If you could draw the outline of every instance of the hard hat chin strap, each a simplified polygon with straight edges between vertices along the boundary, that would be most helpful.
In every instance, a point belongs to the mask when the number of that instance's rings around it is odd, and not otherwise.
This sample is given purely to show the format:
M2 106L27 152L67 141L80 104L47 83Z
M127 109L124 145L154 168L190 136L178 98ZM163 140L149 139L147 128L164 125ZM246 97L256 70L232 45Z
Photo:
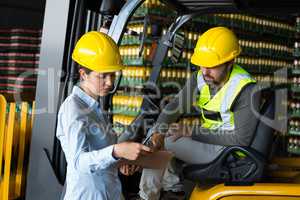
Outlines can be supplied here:
M114 86L110 92L108 93L111 95L113 95L117 90L121 81L122 77L122 73L121 71L119 76L118 76L116 81L115 82Z

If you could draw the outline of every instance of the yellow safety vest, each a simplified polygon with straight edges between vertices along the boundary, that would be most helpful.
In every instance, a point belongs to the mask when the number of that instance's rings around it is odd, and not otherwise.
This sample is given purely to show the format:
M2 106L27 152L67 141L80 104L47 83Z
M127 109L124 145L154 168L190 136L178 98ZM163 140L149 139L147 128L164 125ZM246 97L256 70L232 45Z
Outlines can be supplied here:
M250 83L254 83L255 81L250 74L238 65L234 64L229 79L219 91L215 95L212 99L211 97L209 87L204 80L200 69L197 76L197 82L200 93L197 103L198 106L201 110L201 126L204 128L213 129L230 130L234 130L234 114L231 110L231 107L234 101L239 94L243 87Z

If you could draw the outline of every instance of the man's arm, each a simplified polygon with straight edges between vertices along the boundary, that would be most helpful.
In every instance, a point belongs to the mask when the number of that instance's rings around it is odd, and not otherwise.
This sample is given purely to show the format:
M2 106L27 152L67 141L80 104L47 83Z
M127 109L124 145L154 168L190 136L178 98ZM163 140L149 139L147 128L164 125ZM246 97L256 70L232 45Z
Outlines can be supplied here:
M234 118L235 129L233 131L229 131L211 130L203 128L200 126L194 127L192 131L192 139L205 143L220 145L226 146L235 145L245 146L249 145L252 139L258 122L258 118L254 114L253 110L259 111L260 99L260 94L256 93L253 99L252 92L256 84L250 84L245 86L236 100L233 106Z
M188 79L184 87L183 88L175 97L170 103L166 105L159 116L155 125L151 130L150 133L157 132L164 134L168 131L168 126L173 123L177 121L182 114L191 112L193 103L196 100L193 98L196 98L198 89L197 88L197 72L193 73L190 79Z

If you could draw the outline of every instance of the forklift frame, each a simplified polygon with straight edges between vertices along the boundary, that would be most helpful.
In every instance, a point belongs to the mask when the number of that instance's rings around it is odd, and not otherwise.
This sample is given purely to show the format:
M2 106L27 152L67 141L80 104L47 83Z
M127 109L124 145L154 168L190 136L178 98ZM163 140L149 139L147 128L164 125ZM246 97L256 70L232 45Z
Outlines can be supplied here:
M40 59L36 95L36 115L32 135L29 162L29 170L27 178L26 199L31 200L39 199L42 197L46 200L60 199L63 188L62 183L64 179L60 176L66 171L59 166L63 161L60 162L62 152L55 136L56 128L57 113L60 105L69 93L74 83L72 78L75 72L75 66L70 57L75 42L84 32L83 28L86 24L82 21L86 16L84 0L68 0L64 1L56 0L46 1ZM159 73L162 66L162 62L173 39L176 32L183 24L196 15L217 12L223 13L236 12L243 10L251 12L252 11L245 2L238 1L234 2L224 3L224 0L211 2L209 6L205 6L205 0L203 6L191 13L191 10L185 9L177 1L165 1L177 9L178 12L182 14L170 27L165 35L161 38L152 63L153 70L149 79L148 83L155 83L159 76ZM145 0L132 0L126 2L118 15L114 17L113 21L108 34L119 44L129 19L135 11ZM298 11L296 4L298 3L291 0L287 10L292 13L295 9ZM145 101L143 101L142 108L146 106ZM135 122L138 127L142 124ZM277 12L278 8L273 11ZM275 7L274 2L271 3ZM280 3L285 3L283 0ZM262 9L259 11L266 11Z

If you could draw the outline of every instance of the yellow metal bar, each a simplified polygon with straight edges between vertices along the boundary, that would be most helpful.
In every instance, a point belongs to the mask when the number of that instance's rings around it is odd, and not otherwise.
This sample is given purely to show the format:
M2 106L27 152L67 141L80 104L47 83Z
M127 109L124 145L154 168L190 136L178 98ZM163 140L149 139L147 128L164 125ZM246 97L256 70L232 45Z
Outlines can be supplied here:
M299 200L299 197L292 197L286 196L282 197L278 196L274 197L275 196L241 196L243 195L239 196L240 195L236 196L225 197L221 199L218 200Z
M17 197L15 191L16 186L16 182L18 159L19 140L20 134L20 110L20 103L15 102L16 106L15 119L14 121L13 136L12 150L10 168L9 189L9 198L12 199L16 199Z
M14 130L15 116L16 108L16 104L14 103L10 103L9 115L8 120L8 125L6 138L5 145L5 161L4 170L2 194L2 200L7 200L9 199L10 179L12 152L13 138Z
M24 184L24 179L23 175L24 175L23 171L24 161L25 152L26 140L27 129L28 117L28 103L24 102L21 105L21 113L20 118L21 116L20 122L19 141L18 157L17 168L15 186L15 193L16 197L19 197L23 194L21 194L22 188L22 184Z
M5 200L19 198L23 198L25 190L26 164L24 160L26 152L29 150L30 141L33 124L34 116L35 102L32 103L32 110L29 116L29 104L25 102L22 102L21 107L21 113L17 113L16 103L9 103L9 112L8 117L6 111L8 105L4 97L0 94L0 172L4 170L3 175L1 173L0 186L0 200ZM15 166L14 169L11 167Z
M299 193L300 184L284 184L262 183L258 183L251 186L224 186L223 184L217 185L211 188L207 189L203 189L199 187L195 187L189 200L219 200L225 197L234 196L253 196L278 197L285 197L283 196L292 197L298 197L300 200L300 191Z
M30 130L32 130L34 121L35 107L35 101L33 101L32 105L31 118L31 125ZM31 131L30 132L31 134Z
M300 158L298 157L287 158L285 157L274 157L276 158L272 159L272 164L277 164L281 167L298 168L300 168Z
M3 159L4 145L4 141L6 118L6 113L7 103L5 97L2 95L0 95L0 178L1 176L0 183L0 196L1 198L2 191L2 187L3 183L2 179Z

